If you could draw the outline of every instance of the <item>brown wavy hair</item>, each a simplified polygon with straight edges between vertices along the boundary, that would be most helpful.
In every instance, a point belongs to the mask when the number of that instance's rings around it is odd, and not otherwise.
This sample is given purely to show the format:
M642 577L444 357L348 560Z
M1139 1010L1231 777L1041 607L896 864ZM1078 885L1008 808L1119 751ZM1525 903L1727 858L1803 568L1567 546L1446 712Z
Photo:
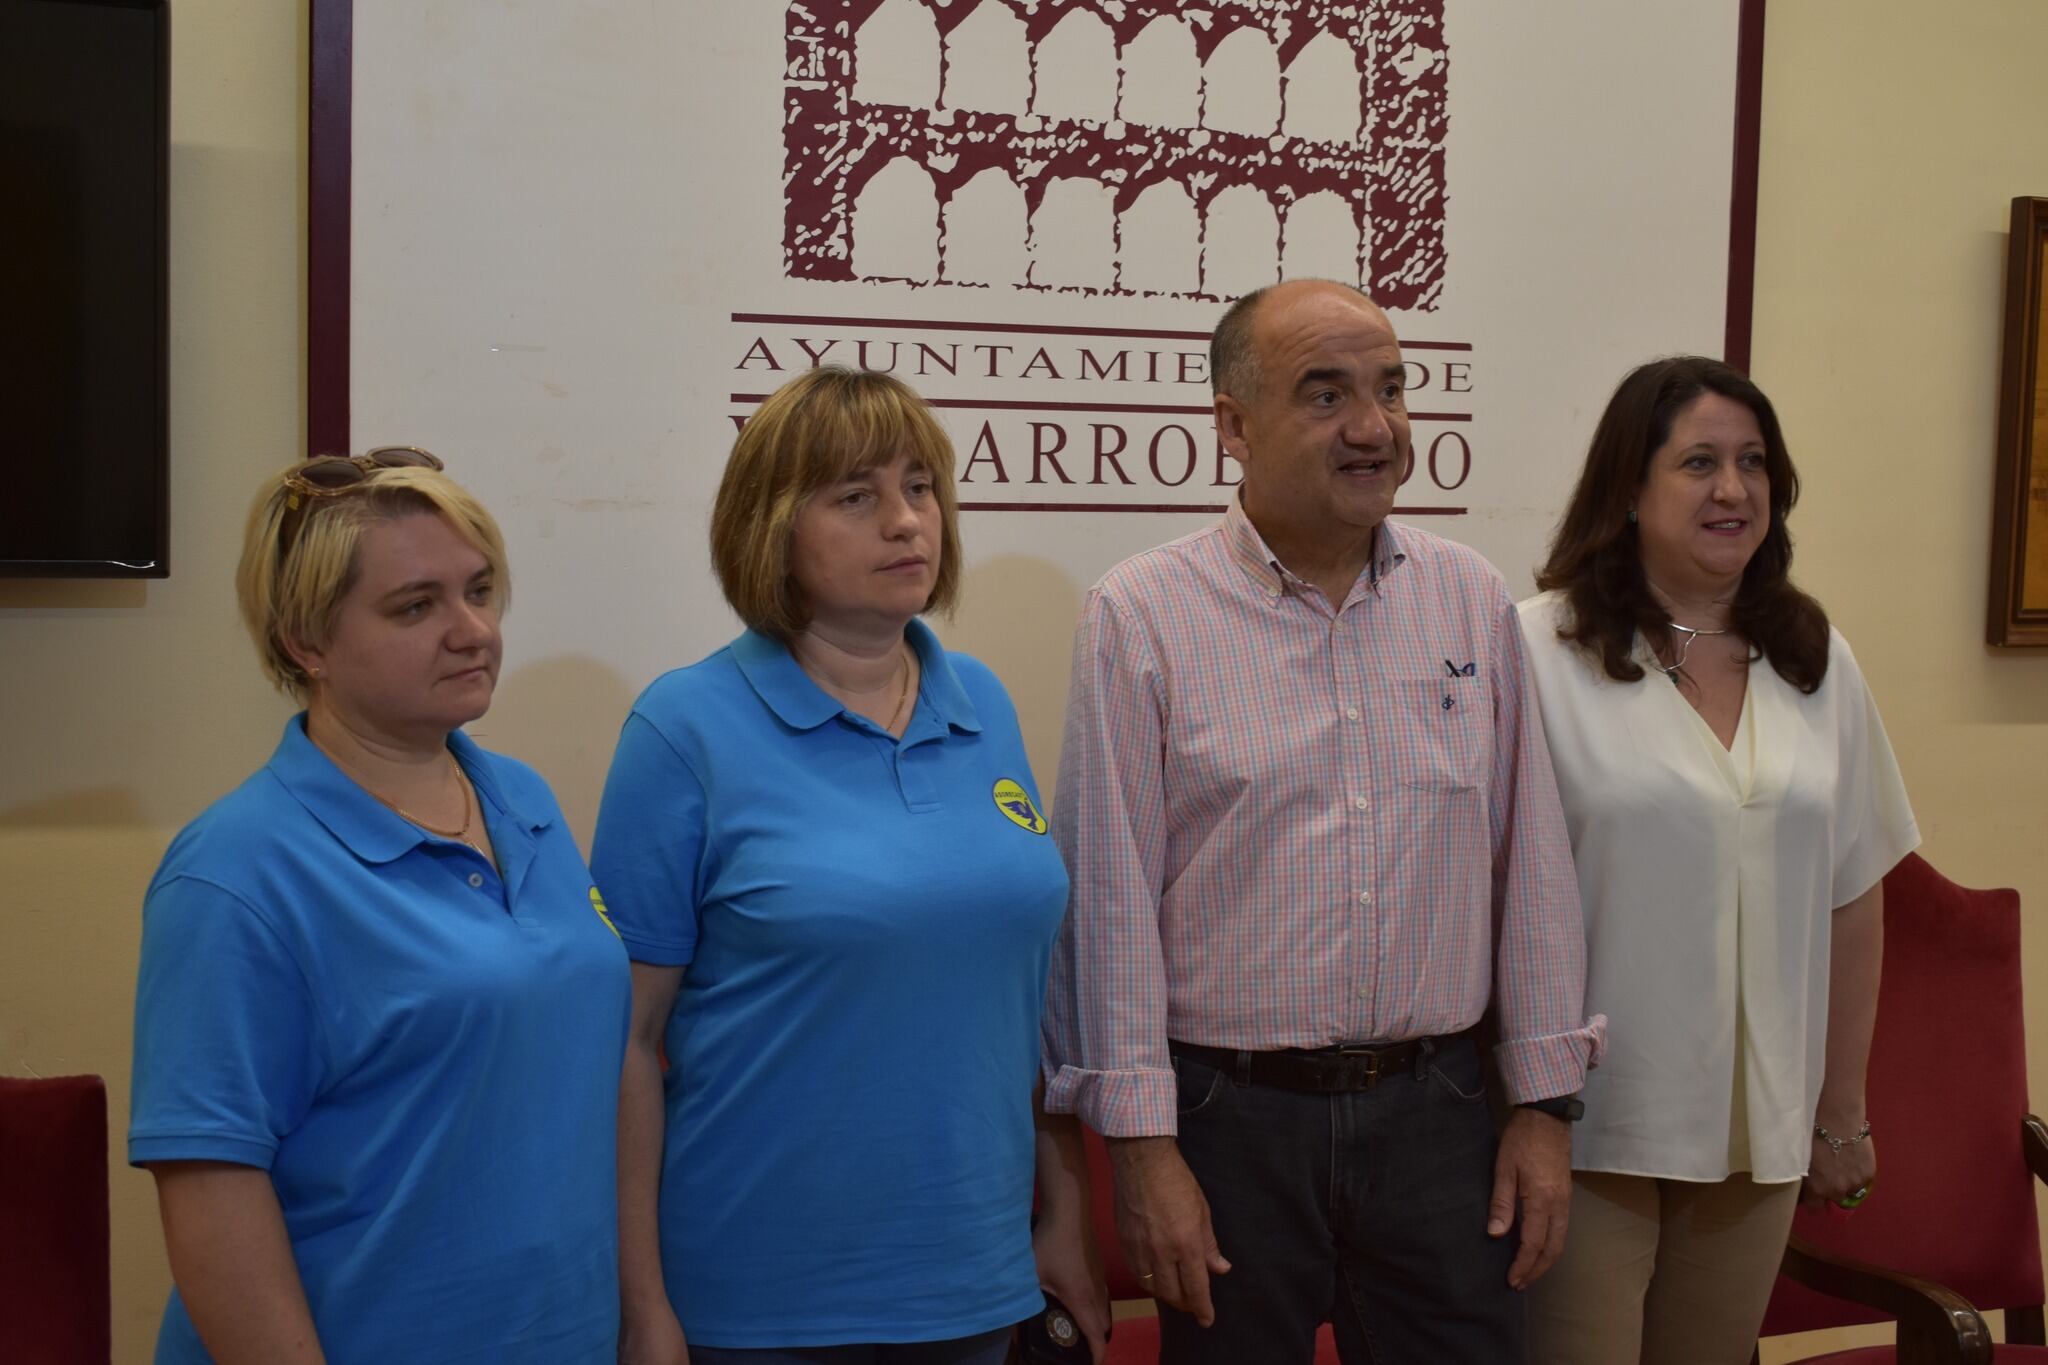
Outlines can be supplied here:
M1632 657L1637 633L1669 650L1671 617L1652 596L1642 564L1638 526L1628 518L1654 454L1667 440L1679 411L1704 394L1713 393L1744 405L1755 417L1764 440L1770 519L1766 534L1747 565L1732 608L1731 622L1784 679L1806 694L1819 688L1828 665L1829 623L1820 603L1790 583L1791 544L1786 519L1798 496L1798 479L1770 401L1750 379L1722 362L1699 356L1674 356L1640 365L1621 381L1598 422L1582 472L1536 581L1540 589L1563 593L1567 607L1557 633L1599 659L1608 676L1624 683L1641 679L1645 670Z

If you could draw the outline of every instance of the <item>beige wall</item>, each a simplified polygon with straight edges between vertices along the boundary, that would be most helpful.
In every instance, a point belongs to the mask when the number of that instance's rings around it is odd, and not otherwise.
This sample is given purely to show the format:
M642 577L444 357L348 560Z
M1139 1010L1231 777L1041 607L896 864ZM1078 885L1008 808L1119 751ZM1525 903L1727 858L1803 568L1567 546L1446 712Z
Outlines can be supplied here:
M2034 922L2048 906L2048 657L1994 656L1983 644L2008 203L2015 194L2048 195L2048 94L2036 67L2048 44L2048 8L2026 0L1926 8L1898 0L1772 0L1767 27L1753 374L1777 403L1805 485L1794 520L1800 579L1821 598L1851 642L1879 700L1920 819L1926 856L1965 884L2018 886L2029 910L2026 959L2032 1094L2048 1104L2048 937Z
M2048 95L2031 66L2048 45L2048 9L2026 0L1953 7L1936 27L1904 0L1775 0L1767 40L1755 371L1780 406L1808 487L1797 521L1801 573L1852 639L1883 706L1935 861L1964 882L2017 885L2037 908L2048 894L2048 658L1993 657L1981 645L2006 202L2014 193L2048 193ZM116 1361L144 1360L167 1281L147 1181L120 1164L138 901L173 829L262 760L287 709L263 688L232 616L229 580L245 495L259 473L298 450L302 426L305 17L276 2L219 0L177 8L173 107L172 308L173 580L145 585L0 584L0 1073L101 1072L113 1089ZM2048 935L2033 936L2027 957L2036 1072L2048 1063ZM565 791L584 830L594 792L581 782ZM545 714L544 698L507 699L527 718ZM1718 190L1703 185L1701 212L1723 212Z
M0 1074L102 1073L112 1100L114 1361L146 1362L168 1282L149 1179L122 1164L139 896L175 828L262 761L287 710L262 684L234 616L230 581L243 513L260 472L289 460L303 444L303 285L306 22L300 6L269 0L211 0L174 6L170 236L172 579L144 584L0 582Z

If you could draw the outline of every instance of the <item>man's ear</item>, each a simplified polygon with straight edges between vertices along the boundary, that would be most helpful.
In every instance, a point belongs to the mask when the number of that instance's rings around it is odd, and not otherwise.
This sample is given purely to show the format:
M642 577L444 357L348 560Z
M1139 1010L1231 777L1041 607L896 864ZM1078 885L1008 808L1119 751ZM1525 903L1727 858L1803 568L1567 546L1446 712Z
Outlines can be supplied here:
M1218 393L1213 400L1213 412L1219 442L1225 452L1243 467L1248 467L1247 455L1249 450L1248 417L1241 403L1232 395Z

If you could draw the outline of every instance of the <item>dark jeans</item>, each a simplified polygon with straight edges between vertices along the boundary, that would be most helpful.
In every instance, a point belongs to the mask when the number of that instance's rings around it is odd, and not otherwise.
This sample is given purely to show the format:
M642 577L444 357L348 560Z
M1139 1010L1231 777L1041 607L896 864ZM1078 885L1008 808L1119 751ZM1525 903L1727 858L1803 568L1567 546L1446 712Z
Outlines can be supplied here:
M1329 1319L1345 1365L1518 1365L1525 1357L1523 1301L1506 1280L1520 1228L1497 1240L1485 1235L1496 1144L1476 1045L1463 1037L1430 1050L1412 1069L1381 1080L1372 1090L1331 1095L1238 1084L1234 1077L1190 1058L1174 1058L1179 1090L1179 1148L1208 1199L1216 1239L1232 1270L1210 1281L1217 1322L1204 1330L1188 1315L1161 1305L1163 1365L1309 1365L1318 1324Z
M691 1345L689 1351L691 1365L1003 1365L1015 1329L1007 1327L969 1337L908 1344L872 1344L779 1348L726 1348Z

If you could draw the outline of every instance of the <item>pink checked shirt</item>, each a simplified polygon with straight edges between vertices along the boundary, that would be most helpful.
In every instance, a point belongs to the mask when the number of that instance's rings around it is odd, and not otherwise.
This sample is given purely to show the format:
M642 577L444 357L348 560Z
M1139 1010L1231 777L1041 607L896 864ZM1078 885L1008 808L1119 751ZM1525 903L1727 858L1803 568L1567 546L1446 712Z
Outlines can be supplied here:
M1079 624L1052 828L1073 880L1069 917L1054 953L1045 1025L1047 1110L1074 1113L1112 1137L1175 1133L1176 1092L1166 1040L1257 1050L1416 1038L1468 1029L1496 1006L1499 1066L1513 1102L1576 1092L1604 1045L1604 1019L1583 1016L1584 939L1577 885L1538 712L1527 697L1523 636L1503 579L1477 552L1411 527L1382 523L1373 564L1334 613L1323 592L1283 570L1234 500L1222 522L1122 563L1090 592Z

